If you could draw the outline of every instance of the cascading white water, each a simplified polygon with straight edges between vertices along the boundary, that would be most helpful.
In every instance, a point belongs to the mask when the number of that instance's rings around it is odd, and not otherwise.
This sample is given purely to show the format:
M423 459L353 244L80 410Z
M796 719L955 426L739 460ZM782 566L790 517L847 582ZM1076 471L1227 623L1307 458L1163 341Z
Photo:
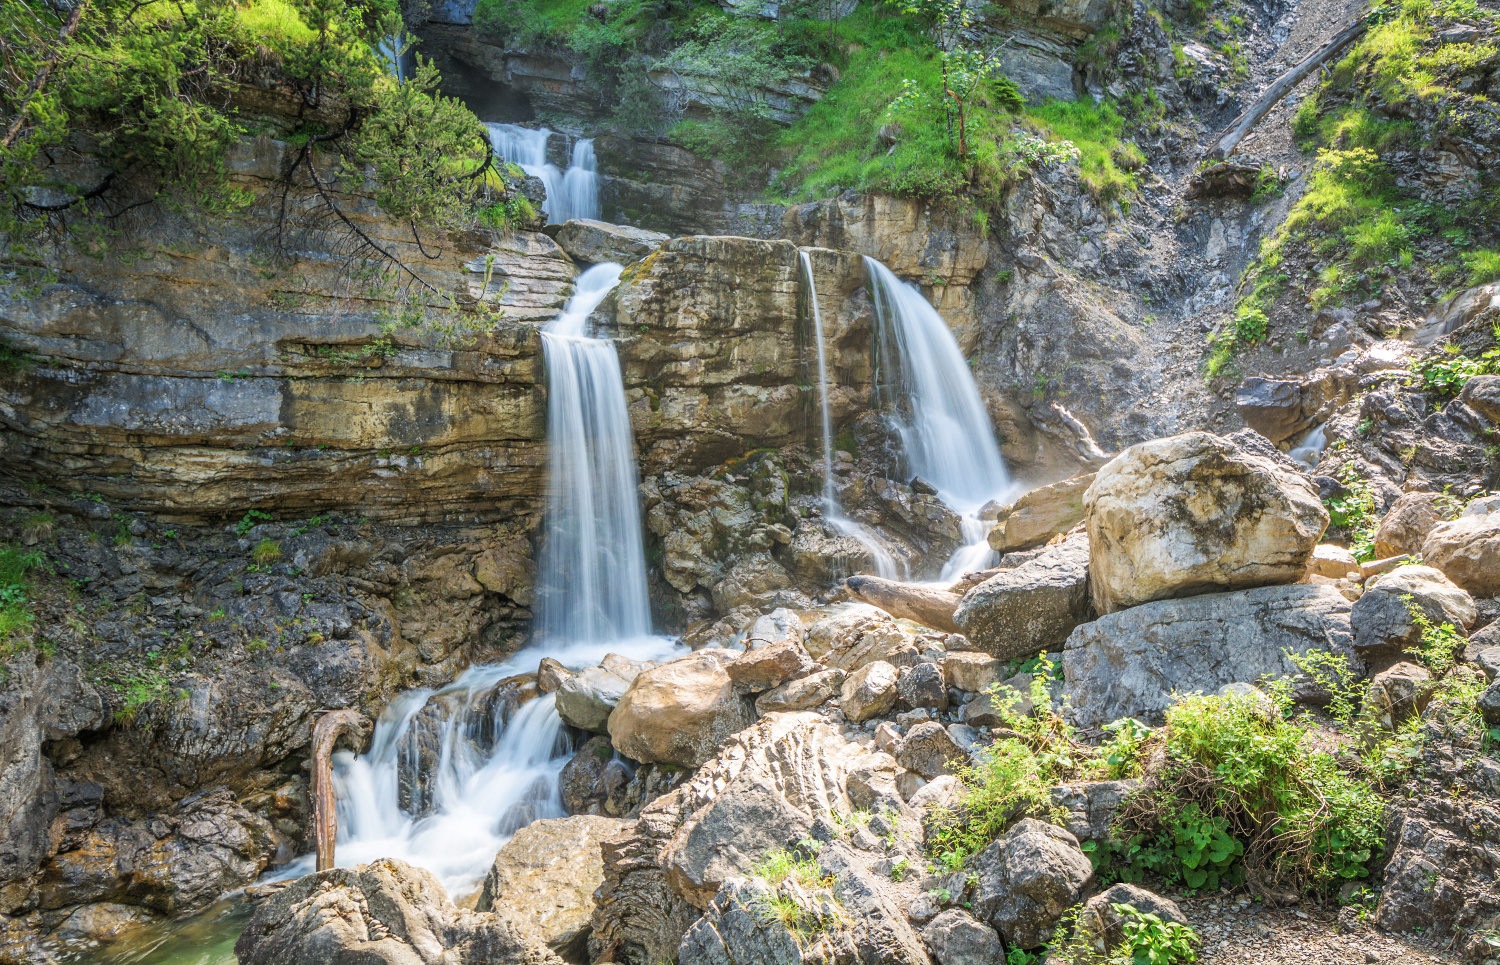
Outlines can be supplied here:
M565 173L547 160L547 142L554 132L546 128L532 129L513 124L486 123L494 153L504 160L518 165L529 175L539 178L543 182L546 197L542 207L549 223L559 224L572 219L596 219L600 218L599 183L592 139L580 139L574 142L569 169Z
M576 292L562 315L543 330L548 379L549 483L546 532L538 581L537 636L542 640L581 641L614 640L646 636L650 629L633 442L619 361L611 341L586 337L588 315L618 283L622 266L608 263L592 267L578 278Z
M833 468L833 442L831 410L822 320L810 257L806 251L799 251L799 258L808 286L808 299L814 326L818 372L822 438L822 455L824 478L824 514L829 523L842 534L857 539L868 551L877 576L889 579L898 579L898 568L895 558L861 524L844 516L839 504L835 487ZM899 575L906 576L903 566Z
M621 266L605 263L583 273L563 313L542 331L548 374L549 485L546 509L547 530L540 568L534 644L503 664L473 666L448 688L405 692L390 703L378 722L369 752L357 756L343 751L333 758L339 822L336 859L341 867L392 856L433 871L455 898L476 890L499 848L517 829L538 818L563 816L557 781L571 751L551 694L523 702L512 676L533 672L544 655L576 668L595 664L611 651L636 660L661 660L679 651L669 638L650 636L633 446L620 367L611 342L586 337L589 315L618 282ZM290 877L311 871L310 855L276 875Z
M1294 447L1289 453L1292 458L1304 464L1310 468L1315 468L1321 459L1321 455L1327 444L1326 431L1326 422L1313 428L1303 439L1298 446Z
M936 486L940 497L962 517L965 543L946 564L939 579L950 581L969 571L986 568L994 557L984 539L992 525L978 519L978 512L988 500L1006 495L1012 487L990 421L973 378L952 331L915 286L902 281L876 259L864 257L877 317L878 383L894 406L894 426L900 436L910 472Z

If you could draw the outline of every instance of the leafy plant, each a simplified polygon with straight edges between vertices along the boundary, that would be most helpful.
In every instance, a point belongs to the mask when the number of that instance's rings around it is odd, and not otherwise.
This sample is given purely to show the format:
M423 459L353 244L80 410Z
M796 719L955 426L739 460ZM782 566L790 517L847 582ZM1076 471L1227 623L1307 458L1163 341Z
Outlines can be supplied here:
M279 542L273 539L267 538L262 540L251 550L251 558L257 566L265 567L282 559L282 551Z
M1124 903L1112 903L1111 908L1120 919L1125 937L1123 953L1127 961L1133 965L1176 965L1197 960L1198 935L1191 927L1176 922L1163 920L1156 914L1142 911Z
M1133 718L1122 718L1104 726L1103 731L1115 735L1100 748L1109 778L1113 780L1136 777L1141 771L1140 751L1145 743L1153 734L1152 730Z
M15 638L29 630L33 622L33 615L30 610L31 574L45 564L45 557L39 552L22 550L8 545L0 547L0 658L8 658L13 651Z
M259 522L270 521L274 518L271 514L257 510L249 510L235 528L235 533L242 537L247 535Z
M1358 475L1352 464L1346 462L1334 474L1345 489L1345 495L1324 500L1332 523L1346 533L1349 551L1358 561L1365 562L1375 559L1374 536L1379 524L1379 519L1374 491L1370 484Z

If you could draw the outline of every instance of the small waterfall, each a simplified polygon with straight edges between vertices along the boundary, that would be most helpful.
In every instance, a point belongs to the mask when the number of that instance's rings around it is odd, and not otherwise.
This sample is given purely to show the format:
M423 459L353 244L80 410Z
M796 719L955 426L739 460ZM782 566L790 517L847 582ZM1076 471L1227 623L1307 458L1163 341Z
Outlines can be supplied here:
M964 518L964 544L946 564L940 578L947 583L966 572L987 567L994 557L984 539L992 525L977 519L984 502L1007 493L1011 486L990 421L973 378L952 331L915 286L902 281L876 259L864 257L877 315L877 383L894 405L894 426L901 440L910 472L934 484L943 500Z
M1326 422L1313 428L1303 439L1298 446L1290 450L1290 456L1310 468L1315 468L1321 460L1321 455L1327 444L1326 431Z
M546 128L534 129L506 123L486 123L495 155L508 162L517 164L529 175L539 178L543 182L546 196L543 207L549 223L558 224L574 219L598 219L601 213L597 167L592 139L578 139L573 146L570 166L565 173L547 160L547 145L554 132Z
M829 523L842 534L856 539L870 552L872 563L878 576L889 579L898 579L897 561L862 525L844 516L839 505L835 488L833 468L833 436L825 348L821 314L810 257L804 249L799 252L799 260L807 281L810 310L814 325L814 339L816 343L821 420L824 481L824 514ZM900 576L906 575L902 566Z
M618 282L621 266L603 263L584 272L562 314L542 331L548 375L549 486L533 645L502 664L473 666L448 688L404 692L388 705L376 726L370 750L361 756L342 751L333 758L339 825L336 859L341 867L391 856L433 871L455 899L476 890L500 846L530 821L563 815L557 779L573 751L551 695L536 696L527 677L545 655L576 669L595 664L612 651L636 660L661 660L679 652L670 639L650 635L634 454L622 377L613 344L587 336L588 316ZM275 875L292 877L312 871L312 856L305 856Z
M561 315L543 333L549 388L548 421L549 481L546 534L539 571L537 637L542 640L595 641L647 636L650 630L633 440L618 358L611 341L586 337L587 316L617 284L622 267L608 263L594 266L578 278L576 292Z

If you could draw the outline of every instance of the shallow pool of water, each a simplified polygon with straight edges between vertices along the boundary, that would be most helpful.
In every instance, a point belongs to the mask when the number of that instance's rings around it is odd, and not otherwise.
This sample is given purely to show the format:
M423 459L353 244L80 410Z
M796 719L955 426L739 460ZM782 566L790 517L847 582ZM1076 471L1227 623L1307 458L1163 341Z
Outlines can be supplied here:
M58 961L86 965L235 965L234 944L253 913L253 905L242 897L234 897L220 902L198 914L184 919L145 926L128 933L115 942L88 948L74 946L57 949Z

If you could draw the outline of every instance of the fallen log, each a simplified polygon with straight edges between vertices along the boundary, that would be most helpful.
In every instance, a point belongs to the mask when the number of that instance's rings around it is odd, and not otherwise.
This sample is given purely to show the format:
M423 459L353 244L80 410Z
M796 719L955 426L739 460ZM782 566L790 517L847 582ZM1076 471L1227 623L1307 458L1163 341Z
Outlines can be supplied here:
M323 713L313 725L312 744L313 765L311 782L313 803L312 818L315 839L316 871L323 871L334 867L335 844L337 828L336 804L331 773L331 754L341 739L346 739L356 750L362 748L373 727L369 719L353 710L344 709Z
M909 619L944 632L961 633L953 619L953 615L962 600L962 596L944 589L917 584L903 583L870 576L855 576L847 578L844 584L855 599L875 606L898 618Z
M1369 24L1362 20L1347 27L1280 77L1220 134L1216 142L1206 155L1209 159L1220 160L1228 158L1238 145L1270 110L1305 78L1366 32Z

